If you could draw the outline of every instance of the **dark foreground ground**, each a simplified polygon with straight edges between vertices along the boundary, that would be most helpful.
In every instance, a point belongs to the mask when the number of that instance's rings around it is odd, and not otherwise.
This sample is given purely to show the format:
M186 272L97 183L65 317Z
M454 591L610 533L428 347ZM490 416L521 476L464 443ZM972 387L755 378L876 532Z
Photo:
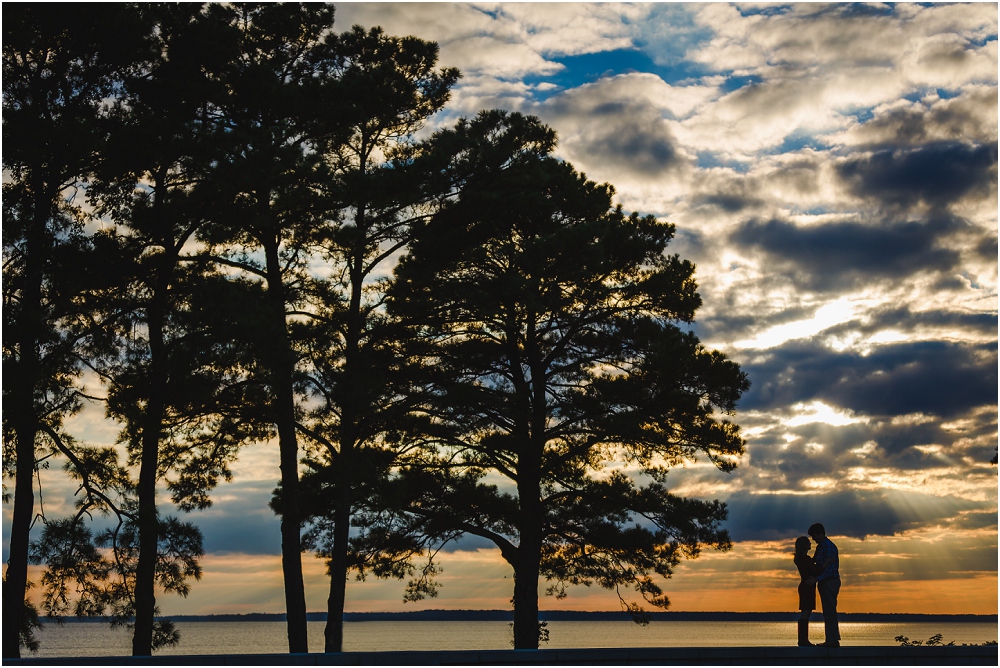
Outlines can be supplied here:
M524 650L347 652L340 654L278 654L165 656L144 658L120 657L55 658L8 660L3 665L16 666L53 666L57 665L98 666L251 666L460 665L711 665L997 665L998 652L996 646L878 647L805 648L790 647L714 648L565 649Z

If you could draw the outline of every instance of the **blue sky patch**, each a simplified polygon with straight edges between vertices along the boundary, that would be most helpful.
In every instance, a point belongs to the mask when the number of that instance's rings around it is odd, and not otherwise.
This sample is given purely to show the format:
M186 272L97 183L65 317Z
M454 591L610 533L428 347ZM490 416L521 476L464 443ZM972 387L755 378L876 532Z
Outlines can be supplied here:
M997 41L999 35L995 34L995 33L984 38L979 39L975 39L969 40L969 43L975 46L980 48L984 46L990 42Z
M804 135L796 133L785 137L782 143L778 146L773 148L769 153L775 154L779 154L796 152L805 148L810 148L814 150L824 150L828 146L817 137L812 135Z
M700 151L697 153L696 164L700 169L706 169L722 167L727 168L739 173L747 173L752 166L752 162L746 161L728 160L723 158L720 153L713 151Z
M743 7L739 8L740 15L745 17L752 16L771 16L785 14L791 9L791 5L773 5L771 6L765 6Z
M874 113L873 108L869 107L867 108L857 109L851 113L854 117L859 123L864 123L869 121L874 117Z
M539 75L525 77L524 82L531 84L546 82L555 84L565 89L574 88L604 78L626 73L639 72L655 74L668 83L672 83L699 76L704 72L690 63L680 63L675 66L660 66L643 51L631 49L622 49L613 51L549 58L565 67L553 75L543 76Z
M751 75L747 76L734 76L728 77L724 83L720 87L724 93L732 92L748 86L756 85L762 83L763 79L757 75Z

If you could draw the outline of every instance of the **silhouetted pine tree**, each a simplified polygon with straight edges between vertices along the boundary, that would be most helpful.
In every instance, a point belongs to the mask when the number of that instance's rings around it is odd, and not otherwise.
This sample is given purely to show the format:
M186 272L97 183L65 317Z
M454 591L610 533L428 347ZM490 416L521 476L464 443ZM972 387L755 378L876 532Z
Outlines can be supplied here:
M3 346L4 387L4 474L15 478L9 564L3 589L3 658L17 658L21 642L33 648L31 625L38 618L25 601L30 526L35 513L32 478L38 461L55 453L69 456L71 467L77 463L61 431L62 420L80 408L74 381L79 369L77 355L78 331L65 326L80 314L76 299L83 287L74 271L77 251L87 246L83 225L87 216L82 206L81 181L92 171L104 139L100 125L103 100L112 94L123 73L134 65L145 31L133 7L68 5L57 12L41 5L5 5L3 11L3 163L11 179L3 184L4 309Z
M312 387L320 405L309 414L301 430L314 446L313 473L302 483L310 493L303 499L303 515L314 519L308 539L328 561L331 580L324 650L330 653L342 650L346 580L351 567L385 576L406 573L405 557L421 548L415 543L380 544L370 515L362 525L360 541L373 548L369 563L349 546L352 517L364 507L377 481L385 477L406 445L407 397L395 330L383 310L385 278L392 260L441 200L449 196L448 184L435 178L429 147L415 144L412 136L445 102L458 74L456 70L435 70L438 45L413 38L389 37L377 28L368 31L356 26L352 31L327 38L323 55L324 74L317 96L326 114L337 115L337 124L316 142L329 169L330 181L322 185L329 194L330 214L319 234L318 251L329 263L332 277L326 281L316 318L317 337L312 354Z
M230 438L212 439L210 421L212 393L210 377L219 366L191 346L208 346L202 325L185 318L195 278L185 262L186 247L205 220L196 190L218 158L218 130L208 104L216 84L208 77L233 55L223 48L232 29L217 11L194 5L147 5L142 12L155 30L143 68L126 79L114 107L111 136L102 153L102 168L93 191L101 213L126 230L114 239L123 248L117 264L122 276L110 308L118 310L119 349L104 369L109 387L108 414L126 425L121 438L139 469L129 547L114 545L115 550L135 552L135 573L121 576L131 605L118 604L116 618L134 620L133 656L150 655L155 648L178 641L169 622L153 621L156 609L154 592L163 526L182 526L175 520L157 518L156 481L172 469L182 469L208 457L213 464L200 463L202 496L194 505L207 506L203 491L229 472L225 464L235 456ZM191 563L201 552L201 534L192 526L186 526ZM184 573L197 577L201 571L189 567Z
M312 249L327 206L320 188L328 172L312 142L327 133L330 122L316 95L316 77L322 73L319 50L333 23L333 6L324 4L287 3L283 4L240 4L221 7L237 30L236 55L217 76L225 92L213 101L228 144L212 179L211 225L198 231L215 262L240 270L245 279L259 282L263 289L263 302L248 307L259 315L252 332L257 360L255 380L268 388L262 418L276 429L279 444L282 499L281 542L289 652L308 653L305 598L301 562L302 513L298 487L299 455L297 433L299 387L302 351L297 338L308 333L297 321L307 316L313 281L308 269Z
M666 607L669 602L652 576L669 577L681 557L695 557L703 544L726 550L731 542L720 525L727 515L723 504L675 497L664 485L668 468L703 453L722 470L730 470L745 447L736 426L716 414L730 413L749 383L736 364L702 346L676 324L690 322L699 304L691 263L665 253L675 226L612 207L613 187L588 181L568 164L551 157L555 135L535 119L505 112L484 112L447 134L461 146L454 169L467 175L457 202L447 205L419 235L397 267L389 304L390 312L412 325L411 353L423 361L424 409L429 417L453 431L440 437L441 469L412 468L407 475L409 511L430 534L456 529L493 540L514 571L514 647L537 648L540 635L537 594L540 576L554 582L549 592L564 597L568 585L593 583L618 591L622 604L642 622L642 607L625 599L619 588L630 585L651 605ZM508 479L506 486L483 481L487 472Z

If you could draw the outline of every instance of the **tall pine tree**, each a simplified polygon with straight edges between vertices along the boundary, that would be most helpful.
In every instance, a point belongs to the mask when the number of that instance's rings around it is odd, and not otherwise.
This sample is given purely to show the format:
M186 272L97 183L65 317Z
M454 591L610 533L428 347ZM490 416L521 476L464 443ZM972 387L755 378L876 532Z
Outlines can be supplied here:
M213 341L210 323L193 316L211 288L210 264L196 261L189 250L199 228L206 223L203 186L221 157L221 134L211 101L219 96L220 84L212 77L235 57L236 30L226 13L216 6L186 5L150 5L142 8L147 21L156 27L144 68L125 79L109 121L111 130L91 193L100 213L120 227L121 233L110 233L118 247L118 283L103 307L116 314L117 349L102 366L108 386L108 414L125 425L122 436L131 462L139 468L133 516L121 538L131 544L111 546L134 557L134 572L122 573L121 597L130 605L117 604L116 616L134 623L132 654L141 657L178 638L167 621L156 621L155 590L164 539L183 531L191 563L200 553L201 536L194 527L159 517L156 494L157 482L167 478L175 501L187 508L208 506L207 490L225 477L240 441L249 436L226 417L227 341Z
M430 146L416 144L413 137L430 115L442 108L459 73L453 69L435 70L438 45L411 37L388 37L378 28L367 31L357 25L351 31L326 39L325 79L320 93L325 111L339 116L337 125L317 141L330 173L327 189L332 214L321 232L318 248L332 269L317 316L321 343L314 349L312 383L320 406L311 413L302 432L318 451L312 459L315 471L306 482L311 493L302 512L314 519L310 540L328 560L331 578L325 641L326 652L341 652L347 575L351 568L365 568L350 551L351 519L372 492L372 485L385 476L406 444L402 438L407 411L406 394L395 341L397 331L386 318L382 306L389 265L442 200L450 196L449 183L433 177L437 157Z
M133 8L125 6L86 7L73 4L55 12L40 5L8 5L3 7L3 163L11 178L4 181L4 326L3 330L5 475L15 476L14 505L10 539L10 557L3 590L3 658L18 658L20 642L32 643L27 621L32 609L25 602L30 527L34 514L33 477L37 460L53 451L65 454L65 439L60 438L62 420L80 407L73 380L78 370L76 351L77 337L63 326L79 308L73 296L83 285L71 282L73 257L88 244L84 234L81 183L92 171L104 139L100 125L103 99L113 94L124 73L135 67L148 32Z
M441 470L413 469L406 476L414 499L405 510L431 534L453 529L491 539L514 570L514 647L535 649L544 630L538 623L538 586L542 576L553 583L549 592L564 596L569 585L593 583L618 591L623 605L642 620L642 608L619 591L630 586L649 604L665 608L669 602L653 576L669 577L681 557L695 557L702 545L728 549L724 504L674 497L665 486L667 469L700 454L729 471L745 448L736 426L719 415L732 412L749 383L736 364L703 347L677 324L691 321L700 302L693 276L695 266L665 252L675 227L612 207L613 188L591 182L551 155L555 135L530 116L485 111L472 121L460 123L451 139L463 145L454 168L467 174L460 197L434 218L398 264L389 311L412 325L412 354L423 361L424 412L452 432L440 440ZM486 472L507 479L503 486L483 481Z
M225 6L237 33L237 54L217 76L225 93L214 100L218 121L228 142L211 181L210 225L198 231L215 263L240 270L242 276L262 286L263 296L253 334L258 365L254 380L266 387L266 398L261 417L277 431L282 495L281 546L289 652L308 653L305 596L301 560L302 513L298 487L299 448L297 430L300 392L296 384L304 363L298 343L300 314L307 314L313 280L308 271L316 235L328 206L322 200L321 185L328 172L312 142L329 131L316 91L316 80L322 69L320 49L333 24L333 6L324 4L286 3Z

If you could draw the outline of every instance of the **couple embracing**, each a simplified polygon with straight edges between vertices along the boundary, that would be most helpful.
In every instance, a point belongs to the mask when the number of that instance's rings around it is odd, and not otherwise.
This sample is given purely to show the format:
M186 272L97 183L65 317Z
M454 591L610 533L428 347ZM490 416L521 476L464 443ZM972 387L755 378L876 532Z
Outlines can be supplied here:
M798 623L798 646L813 646L808 637L809 618L816 605L816 591L818 587L825 625L825 642L819 645L825 647L840 647L840 637L836 606L841 583L839 572L839 554L836 546L826 535L823 524L815 523L808 530L809 537L799 537L796 542L794 562L802 579L798 587L800 616ZM816 549L813 555L809 556L810 536L815 543Z

